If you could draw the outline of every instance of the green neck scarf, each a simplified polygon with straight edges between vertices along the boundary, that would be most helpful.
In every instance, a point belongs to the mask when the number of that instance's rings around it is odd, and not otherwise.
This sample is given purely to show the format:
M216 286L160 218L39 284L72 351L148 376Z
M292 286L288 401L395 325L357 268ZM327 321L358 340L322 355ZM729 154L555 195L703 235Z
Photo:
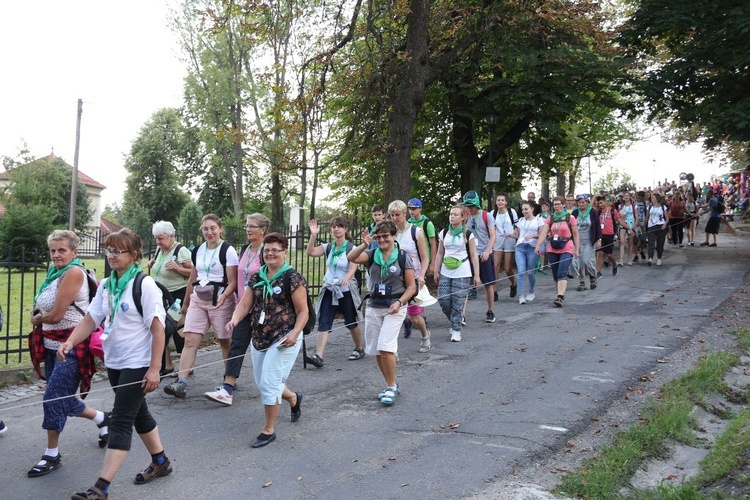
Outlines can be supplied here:
M388 275L390 266L397 260L399 250L397 245L394 245L387 262L384 262L382 250L378 247L375 251L373 257L374 262L380 266L381 274L381 278L384 278Z
M579 218L583 220L584 220L589 217L590 212L591 210L591 206L589 205L587 205L586 209L583 211L582 212L579 207Z
M459 225L459 227L455 229L454 230L452 226L449 226L449 231L452 236L452 243L455 242L458 237L462 235L465 230L465 229L464 225Z
M541 218L545 219L549 217L550 216L549 212L541 212L540 215Z
M34 306L36 306L36 303L39 297L46 288L54 281L59 278L70 268L75 266L84 267L80 259L76 257L68 264L62 268L58 269L53 266L48 269L47 275L45 279L41 284L39 288L37 293L34 298Z
M568 214L566 209L564 209L561 214L557 214L557 212L553 212L552 215L554 223L555 222L560 222L564 220Z
M425 217L421 215L419 219L412 218L414 217L409 217L407 220L407 222L415 224L417 224Z
M335 241L331 243L332 250L331 250L328 263L332 266L336 266L336 264L341 255L343 255L347 247L348 241L345 239L340 247L336 247Z
M140 271L140 267L137 263L133 263L129 269L124 272L122 276L118 278L117 273L113 272L107 280L106 285L109 297L110 307L110 324L114 323L116 314L119 309L120 302L124 291L128 284Z
M258 273L259 275L260 281L256 283L253 287L254 288L264 287L262 291L263 293L263 297L264 303L273 293L272 282L284 274L287 270L293 268L290 264L285 262L269 279L268 274L268 265L262 265Z

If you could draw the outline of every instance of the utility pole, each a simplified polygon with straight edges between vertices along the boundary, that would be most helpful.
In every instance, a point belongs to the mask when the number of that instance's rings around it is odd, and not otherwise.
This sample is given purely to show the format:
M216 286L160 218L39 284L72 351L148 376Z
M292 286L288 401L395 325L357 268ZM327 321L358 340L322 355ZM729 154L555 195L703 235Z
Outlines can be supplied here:
M69 231L75 231L77 190L78 184L78 167L80 143L80 131L82 111L82 99L78 99L77 106L77 115L76 134L74 158L72 171L71 192L69 220Z

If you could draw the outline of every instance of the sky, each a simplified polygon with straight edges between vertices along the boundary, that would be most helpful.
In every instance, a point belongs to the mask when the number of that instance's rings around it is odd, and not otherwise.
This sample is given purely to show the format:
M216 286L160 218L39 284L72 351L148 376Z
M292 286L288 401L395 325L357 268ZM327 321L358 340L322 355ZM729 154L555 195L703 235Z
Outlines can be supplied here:
M124 159L143 124L160 108L181 106L185 66L179 59L175 36L167 26L168 6L174 3L163 0L133 0L118 3L98 0L37 0L25 2L5 2L0 20L0 65L5 69L0 85L0 156L15 157L24 140L36 158L53 153L72 165L74 160L77 100L83 99L79 161L79 169L107 187L102 194L104 205L121 201L125 188ZM719 173L718 165L706 163L698 145L682 149L663 143L655 136L628 149L619 151L605 164L592 158L592 177L612 166L631 175L640 187L662 179L677 180L680 172L693 172L700 183Z

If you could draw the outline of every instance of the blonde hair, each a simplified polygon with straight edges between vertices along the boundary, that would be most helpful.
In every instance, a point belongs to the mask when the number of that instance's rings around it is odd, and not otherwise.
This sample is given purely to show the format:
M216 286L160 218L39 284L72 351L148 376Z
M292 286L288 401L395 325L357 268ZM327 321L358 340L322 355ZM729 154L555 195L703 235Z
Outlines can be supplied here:
M395 200L389 204L388 208L388 212L400 212L405 214L407 211L407 205L401 200Z

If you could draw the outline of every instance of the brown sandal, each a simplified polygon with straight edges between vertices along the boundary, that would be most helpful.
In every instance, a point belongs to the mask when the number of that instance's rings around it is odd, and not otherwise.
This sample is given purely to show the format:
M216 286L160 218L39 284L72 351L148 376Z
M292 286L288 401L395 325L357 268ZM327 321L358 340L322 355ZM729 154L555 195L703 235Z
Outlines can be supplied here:
M75 493L72 497L73 500L107 500L108 495L101 490L95 486L90 486L86 492L81 492Z
M159 465L153 462L147 468L136 475L134 482L134 484L146 484L157 478L166 476L172 473L171 462L167 459L163 464Z

